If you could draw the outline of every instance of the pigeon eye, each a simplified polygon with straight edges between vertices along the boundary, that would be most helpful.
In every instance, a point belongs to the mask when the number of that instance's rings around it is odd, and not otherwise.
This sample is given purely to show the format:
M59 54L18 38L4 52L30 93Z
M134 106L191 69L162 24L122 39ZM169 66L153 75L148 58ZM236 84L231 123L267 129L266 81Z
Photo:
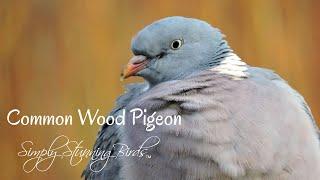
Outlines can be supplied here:
M180 48L182 44L182 40L178 39L176 40L174 40L171 44L171 49L176 50Z

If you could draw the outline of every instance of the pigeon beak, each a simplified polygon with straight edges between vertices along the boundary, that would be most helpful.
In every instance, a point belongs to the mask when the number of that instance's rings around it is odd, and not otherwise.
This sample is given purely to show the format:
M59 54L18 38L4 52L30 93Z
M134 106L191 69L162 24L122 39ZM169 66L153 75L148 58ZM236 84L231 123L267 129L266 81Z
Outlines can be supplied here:
M138 56L134 56L130 59L128 65L127 63L127 68L125 69L121 75L121 80L125 79L131 76L135 76L137 72L141 71L142 69L146 68L147 62L147 58L145 56L141 55L136 55Z

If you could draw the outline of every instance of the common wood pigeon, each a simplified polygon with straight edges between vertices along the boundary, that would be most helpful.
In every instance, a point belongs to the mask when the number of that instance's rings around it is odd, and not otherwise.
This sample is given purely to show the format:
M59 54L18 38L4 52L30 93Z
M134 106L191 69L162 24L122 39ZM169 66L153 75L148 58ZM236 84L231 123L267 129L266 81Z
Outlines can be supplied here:
M229 46L222 33L216 28L203 21L195 19L182 17L169 17L157 21L141 30L134 38L132 42L132 51L134 56L130 61L123 77L138 76L143 77L146 82L129 85L125 94L118 98L116 106L110 114L116 116L124 109L140 108L147 110L146 114L151 116L154 111L159 115L168 116L180 115L182 119L181 125L175 126L158 126L154 131L146 131L142 119L134 125L119 126L115 125L104 125L98 134L94 149L110 151L115 156L119 150L115 144L125 144L129 147L138 147L147 137L158 137L160 141L157 146L148 150L150 158L125 157L121 158L109 158L107 165L104 160L95 163L91 160L83 174L86 179L116 179L143 180L156 179L163 180L198 179L285 179L316 180L320 179L320 152L318 134L318 130L309 108L301 95L293 89L280 77L272 71L267 69L249 66L237 56ZM95 169L103 169L98 172L91 171Z

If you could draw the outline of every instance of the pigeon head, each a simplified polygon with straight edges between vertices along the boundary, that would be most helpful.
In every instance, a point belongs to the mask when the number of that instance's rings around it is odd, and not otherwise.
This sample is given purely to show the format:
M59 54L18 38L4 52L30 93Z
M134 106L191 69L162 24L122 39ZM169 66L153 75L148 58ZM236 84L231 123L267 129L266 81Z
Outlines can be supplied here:
M218 65L223 55L231 51L231 50L224 39L224 35L216 28L203 21L195 19L182 17L169 17L157 21L147 26L143 29L133 38L131 48L134 55L129 62L127 68L124 72L123 77L138 76L142 77L152 85L154 85L166 81L180 79L200 70L208 69L210 67Z

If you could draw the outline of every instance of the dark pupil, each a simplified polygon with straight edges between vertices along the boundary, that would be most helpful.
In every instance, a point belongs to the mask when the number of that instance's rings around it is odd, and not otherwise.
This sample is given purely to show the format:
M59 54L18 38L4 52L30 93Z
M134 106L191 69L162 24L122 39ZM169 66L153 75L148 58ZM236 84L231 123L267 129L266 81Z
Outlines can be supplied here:
M174 41L172 45L173 48L175 49L179 47L180 43L178 41Z

